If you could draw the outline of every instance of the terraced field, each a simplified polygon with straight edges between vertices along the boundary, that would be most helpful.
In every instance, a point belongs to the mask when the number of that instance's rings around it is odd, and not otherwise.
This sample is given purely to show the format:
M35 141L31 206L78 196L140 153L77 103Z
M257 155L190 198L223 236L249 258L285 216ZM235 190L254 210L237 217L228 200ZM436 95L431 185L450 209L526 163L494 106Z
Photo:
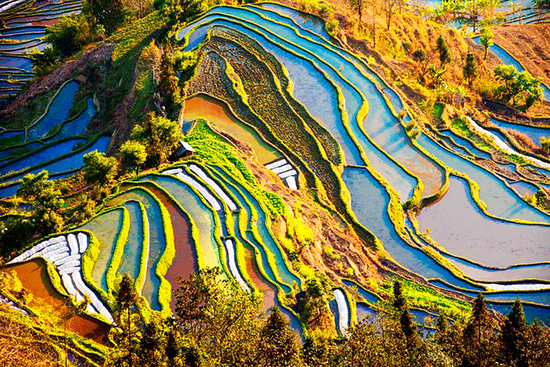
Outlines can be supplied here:
M84 108L71 113L73 106L77 104L75 96L79 88L79 82L72 80L66 82L53 94L41 116L26 126L19 126L14 129L5 129L0 135L0 190L0 199L14 195L18 187L18 181L26 174L47 170L51 177L61 178L73 173L83 166L83 155L95 150L102 152L106 151L110 138L96 134L87 134L87 128L95 113L95 109L91 98L87 98Z
M0 105L4 103L8 97L13 96L19 93L24 82L33 76L32 64L29 58L30 52L34 50L41 51L47 46L42 39L45 35L46 26L53 24L62 17L80 13L82 6L82 0L63 0L55 3L39 2L32 0L15 0L13 1L6 1L0 4L0 22L2 26L0 30L0 36L4 42L0 43Z
M505 140L490 137L490 132L473 120L468 123L470 135L456 127L440 131L411 123L410 109L401 99L400 94L382 80L361 56L351 53L332 40L317 20L282 5L266 4L258 6L216 7L183 28L177 36L183 50L195 50L201 55L194 78L187 85L184 118L190 126L185 139L195 150L194 156L122 183L88 223L36 244L12 263L40 256L55 264L64 292L78 299L86 293L93 299L88 311L110 322L109 306L117 280L125 273L130 274L149 309L167 315L175 308L171 295L179 276L186 278L197 269L220 266L226 277L247 292L262 292L265 309L278 304L298 332L304 328L296 309L288 301L289 296L304 290L305 276L274 228L286 214L281 196L260 185L259 176L278 182L289 197L299 190L307 192L329 213L363 240L365 248L378 249L399 273L412 272L436 289L472 296L482 291L494 309L504 313L518 294L525 302L526 318L550 321L550 216L523 199L524 192L534 192L550 183L549 163L519 151ZM86 127L95 110L90 100L80 116L67 121L68 108L55 97L46 115L22 131L5 131L0 138L6 142L0 173L5 174L6 196L22 175L44 167L59 175L78 168L81 155L97 146L106 150L107 137L86 137ZM347 278L332 279L334 300L331 304L337 331L344 334L349 325L376 311L378 300L387 296L382 290L356 282L351 266ZM69 81L58 93L73 97L79 85ZM259 172L252 173L243 162L245 156L259 163ZM439 309L413 311L419 323ZM525 133L536 134L546 130L530 128ZM524 170L537 170L539 175L525 175ZM35 149L31 155L20 150L24 147ZM77 151L71 150L76 142L84 143ZM51 150L58 158L49 159Z

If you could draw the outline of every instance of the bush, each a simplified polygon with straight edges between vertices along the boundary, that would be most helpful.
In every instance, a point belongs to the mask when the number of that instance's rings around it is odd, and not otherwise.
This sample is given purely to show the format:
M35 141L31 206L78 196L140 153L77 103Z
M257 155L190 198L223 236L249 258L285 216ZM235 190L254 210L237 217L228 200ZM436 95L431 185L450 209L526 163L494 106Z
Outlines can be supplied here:
M116 176L118 169L117 162L114 157L108 157L103 153L102 153L95 150L83 156L84 163L83 172L84 178L89 184L98 183L102 186L111 181Z
M174 148L183 137L179 124L175 121L170 120L161 116L157 116L153 113L149 113L145 119L141 124L135 126L132 132L132 138L140 142L146 147L147 155L147 165L152 166L156 166L166 161Z
M52 45L54 52L62 57L67 57L77 52L86 44L90 33L89 26L84 17L77 15L68 16L63 18L56 23L50 26L46 30L46 35L45 40Z
M139 171L139 170L145 162L147 157L146 148L144 145L136 141L130 140L124 143L120 149L121 162L123 166L126 171Z

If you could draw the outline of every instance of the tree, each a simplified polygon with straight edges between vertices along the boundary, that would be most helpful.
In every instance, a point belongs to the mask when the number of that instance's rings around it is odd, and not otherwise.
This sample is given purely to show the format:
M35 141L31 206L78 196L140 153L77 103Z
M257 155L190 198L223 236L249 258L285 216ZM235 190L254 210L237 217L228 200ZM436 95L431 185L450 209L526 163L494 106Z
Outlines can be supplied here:
M322 283L319 279L315 278L308 278L305 283L305 298L304 296L302 315L305 320L310 320L315 319L322 316L324 312L328 310L327 291Z
M166 161L173 149L184 136L181 132L181 128L177 122L158 116L153 113L149 113L141 124L135 126L132 132L131 138L137 140L145 145L147 152L147 162L149 166L155 166Z
M116 328L112 328L110 334L111 338L117 347L113 348L106 364L114 366L133 366L138 364L138 353L141 335L141 318L139 314L135 312L138 301L138 296L132 279L128 274L124 274L114 293L115 301L113 305L113 317L115 322Z
M83 13L90 19L90 23L96 28L100 25L103 27L108 35L112 34L118 27L125 23L127 14L126 13L123 0L85 0L83 7Z
M145 146L137 141L129 140L122 145L120 149L121 162L123 166L126 171L138 171L146 161L147 155Z
M403 294L402 285L400 281L395 280L393 284L393 307L399 311L402 311L406 306L406 300Z
M541 8L550 8L550 0L534 0L533 3L534 3L536 7Z
M495 350L495 335L494 330L495 326L491 315L486 305L484 296L480 293L473 302L472 314L463 333L463 365L470 366L491 366L495 358L498 354Z
M164 97L164 103L170 115L173 111L176 106L181 103L180 89L178 86L178 79L175 72L173 63L171 59L166 52L162 54L160 65L159 83L158 87Z
M60 209L63 204L63 200L60 199L61 191L57 189L55 183L49 180L48 172L45 169L37 174L29 174L24 176L21 184L16 193L16 195L21 197L27 201L33 206L48 212L52 212Z
M386 18L387 31L389 31L393 17L397 11L397 9L401 7L403 4L403 0L384 0L382 3L382 8Z
M501 351L504 361L507 365L520 366L527 366L529 365L526 359L526 355L525 351L527 347L527 324L526 322L522 304L518 296L515 302L510 313L505 319L502 327L501 338Z
M527 361L529 366L547 366L550 359L550 329L544 325L541 325L537 319L535 322L527 328L526 338L527 344L525 350L525 358Z
M199 363L203 362L213 365L223 363L229 365L247 365L254 364L255 352L258 342L260 330L260 299L244 291L237 285L224 278L223 272L218 268L207 268L191 275L189 279L179 279L180 285L175 292L175 306L176 322L183 335L188 339L186 358Z
M413 59L417 62L421 62L425 60L426 59L426 55L424 50L422 49L418 49L414 51L412 55Z
M489 25L485 25L487 26L482 27L481 31L480 42L484 47L484 60L485 58L486 60L489 47L493 45L494 44L493 40L494 36L492 29Z
M362 20L362 13L365 6L365 0L349 0L349 3L352 7L357 13L358 19L358 23L360 27Z
M42 76L52 71L56 65L58 61L58 55L56 51L51 47L47 47L40 51L31 51L29 58L31 61L33 66L33 70L38 76Z
M87 41L86 39L89 32L87 24L84 18L79 15L72 15L70 16L61 18L58 22L46 28L46 33L45 40L52 45L54 51L62 57L70 56L80 50Z
M257 352L256 359L259 363L257 365L274 367L281 366L299 366L301 363L300 350L297 338L289 324L278 307L274 306L261 330L260 341Z
M498 93L505 102L512 100L512 105L524 111L531 107L532 105L541 101L543 97L543 92L540 86L540 79L534 77L527 71L518 72L513 66L503 65L498 65L494 70L495 78L502 83L498 88ZM523 99L523 104L519 105L518 102Z
M550 152L550 135L549 137L545 137L543 135L540 139L540 145L543 150L547 152Z
M440 34L436 42L436 48L439 53L440 65L442 67L447 63L451 61L450 53L449 48L446 42Z
M479 75L477 67L478 67L473 53L469 52L466 56L466 59L465 64L463 68L463 73L468 82L468 86L471 87L472 85L473 80Z
M165 337L164 331L159 323L158 319L154 318L150 323L146 325L141 338L139 348L139 357L140 365L145 366L157 367L164 366L166 351L164 345L163 346Z
M84 164L83 170L84 178L89 184L98 183L102 186L111 181L116 176L118 169L117 160L113 157L108 157L103 153L102 153L95 150L83 156Z
M177 22L175 21L187 22L194 17L203 11L207 10L204 5L202 1L198 0L155 0L155 7L161 10L164 14L168 15L172 23Z

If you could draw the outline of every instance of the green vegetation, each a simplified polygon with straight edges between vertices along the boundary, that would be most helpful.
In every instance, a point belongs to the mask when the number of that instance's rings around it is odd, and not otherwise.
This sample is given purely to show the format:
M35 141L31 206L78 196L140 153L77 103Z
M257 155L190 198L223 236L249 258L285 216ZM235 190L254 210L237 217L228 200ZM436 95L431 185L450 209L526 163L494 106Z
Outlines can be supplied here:
M512 105L523 111L527 111L532 106L537 103L540 103L543 97L542 89L540 86L540 79L534 77L527 71L518 72L513 66L499 65L494 70L494 74L497 81L501 82L497 89L497 93L500 99L508 104L512 100Z
M118 166L116 158L112 157L107 157L106 155L95 150L83 156L84 163L83 172L83 176L86 181L91 184L97 183L101 186L105 185L112 181L117 174L118 170Z
M112 34L116 29L125 23L127 16L127 14L124 8L124 1L120 0L87 0L84 2L83 11L88 18L90 23L95 31L99 33L104 33L108 35Z
M466 61L464 66L463 68L463 72L464 76L468 82L468 87L472 87L473 80L477 78L479 74L478 70L478 66L474 56L472 53L468 53L466 57Z
M162 163L166 162L173 149L183 137L178 123L157 115L153 113L149 113L141 124L136 125L132 132L131 138L140 142L145 146L147 154L147 159L146 163L149 167L156 166Z
M142 144L136 141L127 141L121 146L120 150L121 162L123 166L126 171L134 172L138 172L145 162L147 158L146 147Z
M489 27L488 25L483 27L481 31L480 42L484 47L484 59L488 58L487 57L488 48L494 44L493 40L494 36L493 32L490 26Z

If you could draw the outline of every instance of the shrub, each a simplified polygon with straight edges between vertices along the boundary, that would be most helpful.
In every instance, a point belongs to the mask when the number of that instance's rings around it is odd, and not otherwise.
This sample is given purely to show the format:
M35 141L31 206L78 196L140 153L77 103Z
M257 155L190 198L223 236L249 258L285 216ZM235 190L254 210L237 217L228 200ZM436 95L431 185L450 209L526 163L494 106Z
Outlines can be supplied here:
M120 149L121 162L123 166L126 171L139 171L139 170L145 162L147 157L146 149L144 145L137 141L129 140L124 143Z
M118 170L116 158L112 157L108 157L103 153L102 153L95 150L83 156L84 163L83 172L84 178L89 184L98 183L102 186L111 181L116 175Z

